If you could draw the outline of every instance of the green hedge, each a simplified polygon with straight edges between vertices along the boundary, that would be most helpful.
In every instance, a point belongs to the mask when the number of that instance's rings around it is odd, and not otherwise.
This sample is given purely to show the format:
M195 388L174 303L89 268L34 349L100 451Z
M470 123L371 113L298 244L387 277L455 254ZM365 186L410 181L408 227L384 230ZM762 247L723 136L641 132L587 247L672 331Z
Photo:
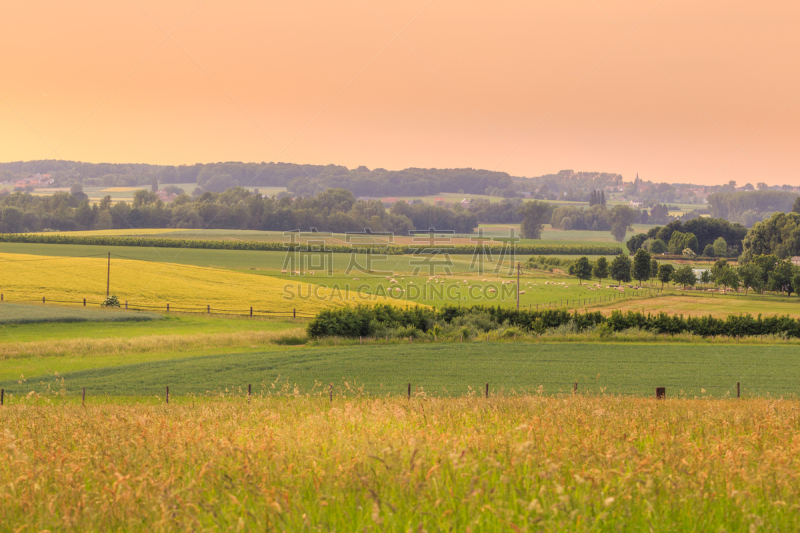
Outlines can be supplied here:
M454 318L476 313L487 314L498 324L508 323L526 331L541 331L572 323L580 330L601 324L608 324L615 332L635 327L661 334L677 334L687 332L704 337L715 336L741 337L764 335L784 335L800 339L800 321L787 316L754 317L750 315L740 316L729 315L725 320L709 316L697 317L686 317L661 313L654 315L630 311L626 313L614 310L609 318L598 312L581 313L564 310L519 311L507 308L486 306L459 307L445 306L439 309L421 308L400 309L389 305L375 305L323 310L307 325L307 333L313 338L328 336L356 337L373 335L380 326L395 328L412 326L425 332L437 322L450 323Z
M112 236L79 236L43 234L0 234L0 242L19 243L89 245L106 246L125 246L237 250L271 251L304 250L305 244L288 245L282 242L234 241ZM515 248L517 254L564 255L617 255L622 250L617 246L517 244ZM392 255L411 254L424 246L412 245L390 245L388 246L376 246L373 250ZM443 248L443 252L458 255L470 255L476 250L474 245L455 245L449 248ZM327 245L325 250L337 253L351 253L355 250L366 251L366 246ZM501 244L487 246L495 255L501 251Z

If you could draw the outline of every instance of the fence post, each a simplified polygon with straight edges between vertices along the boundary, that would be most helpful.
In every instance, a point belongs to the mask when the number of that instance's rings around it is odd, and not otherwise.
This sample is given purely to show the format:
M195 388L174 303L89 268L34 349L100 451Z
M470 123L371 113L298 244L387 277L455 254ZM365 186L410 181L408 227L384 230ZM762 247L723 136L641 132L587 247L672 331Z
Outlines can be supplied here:
M125 308L127 311L128 307L128 302L126 299L125 304Z
M4 295L2 294L0 294L0 302L4 301Z
M411 395L411 383L408 383L408 387L407 392L408 398L410 401Z
M573 392L574 394L577 393L578 385L578 383L576 382L574 382Z
M740 382L737 382L736 386L736 390L737 398L740 398Z
M251 305L250 310L250 317L254 316L253 315L253 308Z
M293 318L296 318L296 308L293 308Z
M210 314L210 305L207 304L207 314Z
M85 308L86 304L86 298L83 298L83 305Z
M248 384L248 390L247 394L248 398L248 402L250 401L251 393L251 384Z
M332 403L332 382L329 386L329 394L330 400Z
M4 388L2 389L0 389L0 406L4 405Z
M168 313L170 309L170 305L168 302L166 308L166 309Z
M85 403L86 389L87 388L83 387L82 392L82 405L86 406L85 405Z
M656 399L659 400L664 400L666 397L666 391L665 387L656 387Z
M42 300L43 304L47 303L45 302L45 298L43 295Z
M486 383L485 388L485 397L488 398L489 392L489 385L490 384Z
M166 386L166 404L170 403L169 402L169 386Z

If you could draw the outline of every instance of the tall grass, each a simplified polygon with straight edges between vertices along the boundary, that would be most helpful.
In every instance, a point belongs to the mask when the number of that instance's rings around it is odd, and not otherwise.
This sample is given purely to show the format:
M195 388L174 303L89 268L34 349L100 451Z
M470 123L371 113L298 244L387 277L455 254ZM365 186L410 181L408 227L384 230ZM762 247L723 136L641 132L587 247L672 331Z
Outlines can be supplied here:
M55 356L79 356L83 357L133 353L165 352L184 351L203 348L238 347L254 347L265 344L294 345L305 344L307 340L304 328L294 328L278 332L258 331L245 331L226 333L171 335L151 335L128 338L103 338L99 339L83 338L0 344L0 360L15 358Z
M266 383L250 402L228 398L183 399L168 405L125 405L60 403L58 398L32 395L1 408L0 521L6 530L157 531L193 530L288 531L796 531L800 526L798 491L800 484L800 403L774 400L645 399L569 396L550 398L533 395L481 398L437 399L418 394L411 399L348 399L304 395Z

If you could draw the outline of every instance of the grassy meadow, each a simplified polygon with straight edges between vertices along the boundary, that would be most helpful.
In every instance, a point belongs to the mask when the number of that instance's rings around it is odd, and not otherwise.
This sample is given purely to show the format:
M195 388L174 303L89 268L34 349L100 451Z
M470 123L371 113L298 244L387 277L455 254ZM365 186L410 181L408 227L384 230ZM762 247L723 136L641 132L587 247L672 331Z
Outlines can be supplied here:
M312 393L319 384L333 384L335 394L349 396L360 394L375 397L406 394L407 384L436 397L467 395L490 384L490 394L531 393L550 395L568 392L576 381L582 394L615 394L650 397L656 386L666 386L669 397L734 397L736 383L741 382L744 396L795 397L800 391L800 365L795 364L800 345L796 342L767 344L635 342L624 343L600 342L520 342L476 339L472 342L415 342L374 340L359 346L358 341L299 348L275 346L259 350L255 336L251 346L216 353L110 365L105 363L108 354L62 355L61 362L96 366L82 370L65 365L58 375L42 372L39 358L10 358L0 362L0 384L12 398L30 393L61 389L73 397L86 387L92 397L119 396L162 398L167 385L173 395L183 396L241 389L252 383L257 391L268 392L274 382L285 384L303 394ZM55 365L55 356L45 360Z
M0 490L0 522L17 530L144 531L206 530L269 531L794 531L800 527L797 497L800 467L800 402L782 400L642 399L614 396L503 396L438 399L430 397L327 399L324 392L307 398L287 388L246 400L227 397L157 405L63 402L34 395L0 410L1 478L9 480Z

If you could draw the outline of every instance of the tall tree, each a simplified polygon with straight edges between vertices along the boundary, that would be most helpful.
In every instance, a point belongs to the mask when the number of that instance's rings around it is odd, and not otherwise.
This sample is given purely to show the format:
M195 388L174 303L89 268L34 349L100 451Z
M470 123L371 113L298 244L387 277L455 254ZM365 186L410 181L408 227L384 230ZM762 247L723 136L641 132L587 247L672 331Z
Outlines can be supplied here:
M749 288L759 291L763 285L763 271L755 262L751 262L739 268L739 273L746 295Z
M664 283L668 283L672 280L675 269L673 265L669 264L662 264L659 265L657 277L662 284L662 291L663 289Z
M579 281L579 285L582 284L582 279L589 279L592 275L592 267L587 257L584 256L580 258L574 263L570 266L569 271L570 274L578 277Z
M602 284L602 279L608 277L609 273L608 264L607 260L604 256L600 256L596 261L592 270L592 275L597 278L600 284Z
M650 279L652 270L651 269L651 257L649 253L643 249L639 249L636 253L633 260L632 274L634 278L638 280L641 287L642 281Z
M521 226L522 237L526 239L540 239L543 224L548 221L552 211L552 207L549 203L542 201L535 200L526 202L520 208L518 212L524 217Z
M687 285L692 286L696 285L696 276L693 270L690 265L684 265L675 270L672 276L672 281L683 286L684 290Z
M611 224L611 233L615 240L619 242L623 242L627 233L631 228L633 223L637 220L638 212L630 207L625 205L618 205L611 209L609 216Z
M610 277L618 281L618 283L627 282L631 280L631 262L628 256L620 253L611 263L609 271Z

